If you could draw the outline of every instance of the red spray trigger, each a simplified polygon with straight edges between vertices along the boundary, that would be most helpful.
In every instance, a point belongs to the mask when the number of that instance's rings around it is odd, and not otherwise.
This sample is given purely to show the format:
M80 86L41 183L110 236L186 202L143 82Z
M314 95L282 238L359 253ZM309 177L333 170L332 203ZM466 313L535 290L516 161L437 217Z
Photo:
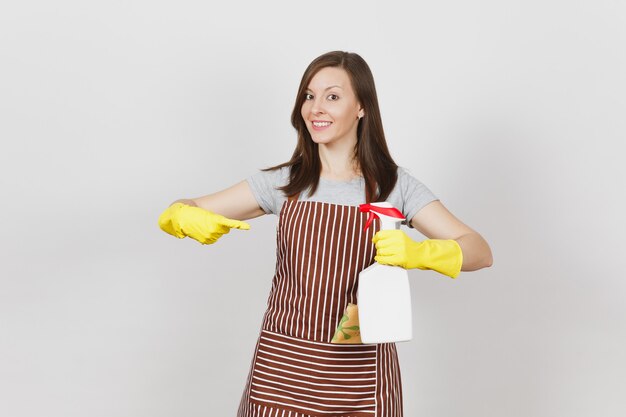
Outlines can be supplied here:
M373 211L370 211L369 214L366 224L364 228L364 230L367 230L376 216L375 215Z
M361 204L359 207L360 212L368 212L369 214L364 230L367 230L370 225L375 217L379 217L378 214L386 216L400 219L405 220L404 215L399 210L394 207L384 207L376 206L368 203L366 204Z

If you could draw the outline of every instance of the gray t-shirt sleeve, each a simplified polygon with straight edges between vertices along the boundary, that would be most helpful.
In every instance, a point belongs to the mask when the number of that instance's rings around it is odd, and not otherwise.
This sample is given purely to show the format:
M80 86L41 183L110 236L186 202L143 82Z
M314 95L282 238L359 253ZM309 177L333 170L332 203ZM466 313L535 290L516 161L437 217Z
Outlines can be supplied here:
M288 168L283 168L271 171L263 171L259 170L253 174L249 175L246 179L255 198L260 206L266 214L273 214L278 215L283 202L285 198L281 191L276 188L285 184L289 173Z
M395 188L401 193L402 208L400 209L407 219L407 226L412 227L411 220L415 215L420 210L429 203L438 199L431 190L417 179L405 168L399 166L398 171L398 183Z

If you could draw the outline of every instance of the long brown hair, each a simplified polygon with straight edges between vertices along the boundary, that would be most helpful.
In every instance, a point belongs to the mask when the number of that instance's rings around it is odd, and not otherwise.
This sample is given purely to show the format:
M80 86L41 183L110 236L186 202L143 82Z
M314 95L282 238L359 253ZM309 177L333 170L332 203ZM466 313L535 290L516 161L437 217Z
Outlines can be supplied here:
M318 186L321 169L317 143L313 141L301 115L301 110L309 83L318 71L326 67L340 67L347 72L358 101L364 110L364 116L360 119L357 129L357 141L354 151L354 156L364 177L366 202L384 201L393 189L397 180L397 166L390 155L385 138L373 76L369 67L362 57L355 53L340 51L332 51L319 56L310 63L302 77L290 121L298 133L297 144L290 161L262 170L269 171L288 166L290 170L289 180L287 184L279 188L288 197L293 197L310 186L310 195L314 194Z

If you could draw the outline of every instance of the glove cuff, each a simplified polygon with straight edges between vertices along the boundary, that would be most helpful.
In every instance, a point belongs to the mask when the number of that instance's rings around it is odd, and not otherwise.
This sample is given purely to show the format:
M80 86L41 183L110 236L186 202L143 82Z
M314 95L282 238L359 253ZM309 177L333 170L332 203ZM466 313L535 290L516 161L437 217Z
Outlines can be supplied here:
M421 259L422 269L431 269L443 274L452 278L456 278L460 273L463 261L463 255L460 245L453 239L444 240L440 239L428 239L421 242L421 244L416 255L417 259Z

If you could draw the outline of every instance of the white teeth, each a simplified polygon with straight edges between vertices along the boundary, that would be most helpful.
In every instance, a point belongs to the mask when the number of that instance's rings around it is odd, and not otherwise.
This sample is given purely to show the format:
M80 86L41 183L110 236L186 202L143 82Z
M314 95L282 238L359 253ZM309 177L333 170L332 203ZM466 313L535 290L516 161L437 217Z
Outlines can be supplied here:
M323 127L327 126L331 124L331 122L313 122L313 125L317 127Z

